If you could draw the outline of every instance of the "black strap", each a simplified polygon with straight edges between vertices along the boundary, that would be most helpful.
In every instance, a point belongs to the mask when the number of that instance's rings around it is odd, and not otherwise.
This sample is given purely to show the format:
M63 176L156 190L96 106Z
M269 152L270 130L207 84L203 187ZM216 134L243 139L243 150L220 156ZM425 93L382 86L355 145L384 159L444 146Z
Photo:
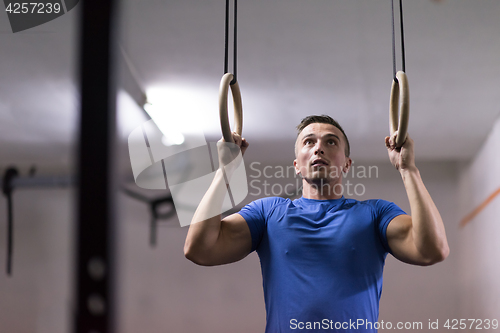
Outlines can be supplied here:
M234 0L234 11L233 16L234 20L233 41L233 75L234 77L230 84L234 84L237 80L237 0ZM224 69L224 74L228 73L228 64L229 42L229 0L226 0L225 23L225 46Z
M400 8L400 20L401 38L402 57L402 71L405 72L406 72L405 67L405 54L404 35L404 30L403 17L402 0L399 0Z
M394 0L391 0L392 18L392 44L393 62L393 66L394 80L397 81L396 76L397 71L396 68L396 61L395 32L395 28L394 5ZM400 25L401 37L402 59L402 71L406 73L405 64L405 57L404 34L403 13L402 4L402 0L399 0L400 16Z
M395 37L395 28L394 9L394 2L393 0L389 0L391 1L392 17L392 49L393 69L393 73L394 79L396 82L396 64Z
M4 174L2 186L2 193L6 196L7 202L8 219L7 242L7 263L6 270L8 275L10 276L12 272L12 265L13 243L13 216L12 197L13 187L12 183L13 179L17 177L18 173L17 169L13 168L8 168Z

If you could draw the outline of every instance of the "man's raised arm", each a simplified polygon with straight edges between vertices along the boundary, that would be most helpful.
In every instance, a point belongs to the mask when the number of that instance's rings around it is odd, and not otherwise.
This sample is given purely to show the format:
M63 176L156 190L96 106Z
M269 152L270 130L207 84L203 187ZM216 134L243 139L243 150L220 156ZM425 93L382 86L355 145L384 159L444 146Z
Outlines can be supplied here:
M195 213L187 235L184 247L185 257L197 264L209 266L226 264L240 260L251 252L251 236L249 228L243 217L238 214L233 214L221 220L221 213L223 202L227 192L225 177L229 180L233 172L228 166L228 162L232 161L241 148L241 157L249 144L237 134L233 132L233 140L240 149L230 149L223 141L219 141L219 167L212 183L199 205Z
M413 140L408 136L401 149L396 149L394 145L396 132L393 136L385 140L391 162L401 174L407 193L411 209L411 217L407 215L400 215L393 219L387 228L387 238L391 249L395 257L402 261L412 264L421 265L430 265L444 260L449 255L449 248L443 222L439 212L425 186L414 161Z

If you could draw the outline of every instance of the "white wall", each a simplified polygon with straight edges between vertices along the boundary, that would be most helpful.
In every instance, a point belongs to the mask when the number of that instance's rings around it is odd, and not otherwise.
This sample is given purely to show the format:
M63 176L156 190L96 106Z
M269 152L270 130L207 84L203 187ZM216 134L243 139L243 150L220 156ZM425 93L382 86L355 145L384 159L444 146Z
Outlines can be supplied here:
M73 258L73 191L66 189L44 190L15 190L13 195L14 205L14 244L12 277L8 277L5 272L6 254L6 238L7 222L6 201L2 196L0 203L0 333L68 333L70 326Z
M500 196L497 196L491 203L468 224L460 230L461 256L460 270L461 282L461 288L464 292L461 304L461 315L466 318L495 319L500 320L500 286L499 282L500 270L500 244L499 240L500 230ZM500 187L500 118L495 123L484 145L471 162L463 166L460 176L460 202L458 206L461 217L465 217Z

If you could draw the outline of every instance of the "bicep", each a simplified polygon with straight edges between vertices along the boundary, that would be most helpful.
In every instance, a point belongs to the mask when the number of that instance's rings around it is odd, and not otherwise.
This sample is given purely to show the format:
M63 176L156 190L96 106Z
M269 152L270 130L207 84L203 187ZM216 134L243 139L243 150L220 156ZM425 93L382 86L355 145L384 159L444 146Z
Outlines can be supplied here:
M411 216L403 214L395 217L388 225L386 233L388 243L394 257L403 262L416 265L425 265L428 263L420 253L415 245L413 235L412 224L412 220Z
M221 222L221 226L219 235L215 245L211 254L213 265L222 265L240 260L247 256L251 252L252 242L251 233L247 223L243 217L240 214L236 213L224 218Z

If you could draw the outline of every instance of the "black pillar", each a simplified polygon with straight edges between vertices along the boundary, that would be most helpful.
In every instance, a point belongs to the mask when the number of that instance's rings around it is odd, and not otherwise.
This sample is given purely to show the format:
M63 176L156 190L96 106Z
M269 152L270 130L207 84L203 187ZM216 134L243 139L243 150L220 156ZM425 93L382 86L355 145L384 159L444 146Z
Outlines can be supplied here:
M79 73L80 77L81 107L78 166L78 183L76 243L76 263L75 304L73 326L73 333L102 333L115 332L114 259L114 199L116 192L114 174L115 148L116 88L114 83L115 43L116 0L82 0L80 11L80 62Z

